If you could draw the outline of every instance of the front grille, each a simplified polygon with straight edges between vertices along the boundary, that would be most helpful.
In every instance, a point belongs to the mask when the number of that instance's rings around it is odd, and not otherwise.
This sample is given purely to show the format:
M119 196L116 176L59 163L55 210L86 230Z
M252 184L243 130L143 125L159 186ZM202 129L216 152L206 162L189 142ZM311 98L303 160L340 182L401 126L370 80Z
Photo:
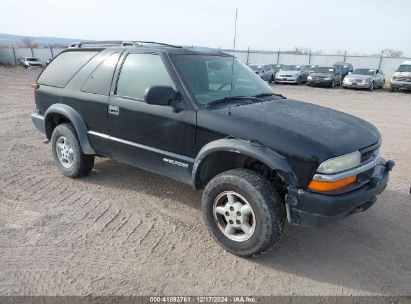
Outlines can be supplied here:
M292 77L292 75L280 75L280 77Z
M360 149L361 155L361 162L365 162L369 160L373 155L377 155L379 151L378 151L380 146L380 142L377 143L371 146L365 148L361 150Z
M411 82L411 78L406 77L394 76L393 79L394 80L398 81Z

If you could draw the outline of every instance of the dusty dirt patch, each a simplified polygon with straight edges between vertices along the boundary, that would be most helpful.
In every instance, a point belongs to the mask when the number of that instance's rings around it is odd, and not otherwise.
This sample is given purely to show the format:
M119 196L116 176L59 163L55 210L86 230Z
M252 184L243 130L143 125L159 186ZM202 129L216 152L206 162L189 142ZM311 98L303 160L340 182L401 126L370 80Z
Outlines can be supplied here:
M365 118L377 126L383 135L383 155L398 162L387 189L380 197L376 205L368 211L322 229L309 229L287 226L284 237L270 254L254 259L241 259L225 252L211 239L201 219L200 204L201 194L182 184L150 173L105 159L98 159L91 176L77 180L68 179L59 174L53 163L50 145L42 143L44 137L33 127L29 116L33 108L33 95L29 85L34 82L37 72L0 68L0 295L108 295L152 295L156 294L227 295L315 295L382 294L393 295L410 294L411 270L411 203L409 191L411 184L410 150L411 146L411 93L369 92L314 88L302 86L275 86L275 90L289 97L324 105Z

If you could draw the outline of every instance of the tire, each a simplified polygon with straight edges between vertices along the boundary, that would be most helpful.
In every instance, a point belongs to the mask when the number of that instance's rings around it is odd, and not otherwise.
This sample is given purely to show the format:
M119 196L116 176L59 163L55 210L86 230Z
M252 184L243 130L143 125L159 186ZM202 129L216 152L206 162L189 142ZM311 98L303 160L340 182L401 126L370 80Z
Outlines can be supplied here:
M385 79L383 79L383 81L381 83L380 89L383 89L385 84Z
M266 252L273 247L274 244L278 242L284 230L286 214L283 202L278 194L268 180L259 174L253 171L245 169L233 169L224 172L216 176L207 184L202 197L202 210L203 218L208 227L209 232L216 242L226 250L238 256L245 257L257 256ZM235 220L236 227L228 229L230 218ZM243 208L247 203L251 208L247 217ZM242 229L244 223L249 226L246 231ZM234 197L230 202L229 197L230 195ZM224 206L219 204L225 201ZM228 230L233 233L224 233ZM239 209L237 205L242 206ZM247 230L251 233L247 234Z
M54 159L60 172L67 177L76 178L88 175L91 171L94 165L94 155L87 155L82 152L75 128L71 123L65 123L57 126L53 131L51 139L52 143L52 151Z
M390 92L395 92L395 87L390 86Z
M369 90L370 91L372 92L374 89L374 82L371 82L371 84Z
M302 81L301 82L301 77L299 77L297 83L299 85L301 85Z
M271 75L271 77L269 81L269 83L270 83L274 82L275 78L274 80L274 75Z
M335 80L332 80L331 85L330 83L330 88L334 88L335 86Z

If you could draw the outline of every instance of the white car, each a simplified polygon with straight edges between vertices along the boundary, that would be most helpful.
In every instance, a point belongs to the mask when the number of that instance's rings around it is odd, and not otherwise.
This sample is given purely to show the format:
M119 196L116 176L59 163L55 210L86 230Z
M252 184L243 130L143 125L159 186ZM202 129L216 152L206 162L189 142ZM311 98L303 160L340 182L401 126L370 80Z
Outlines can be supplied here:
M43 64L39 58L33 57L24 57L21 61L21 65L27 69L27 68L32 67L43 67Z
M391 79L390 87L390 91L393 92L397 89L406 89L411 90L411 61L404 61L398 68L393 75Z

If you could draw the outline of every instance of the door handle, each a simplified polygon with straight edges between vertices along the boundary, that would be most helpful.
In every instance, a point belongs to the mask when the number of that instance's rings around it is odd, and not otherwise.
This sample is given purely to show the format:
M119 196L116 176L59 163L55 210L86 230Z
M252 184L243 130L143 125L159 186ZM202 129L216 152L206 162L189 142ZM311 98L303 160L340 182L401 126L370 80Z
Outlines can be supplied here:
M110 105L109 104L108 110L109 114L118 115L119 115L119 108L118 106Z

